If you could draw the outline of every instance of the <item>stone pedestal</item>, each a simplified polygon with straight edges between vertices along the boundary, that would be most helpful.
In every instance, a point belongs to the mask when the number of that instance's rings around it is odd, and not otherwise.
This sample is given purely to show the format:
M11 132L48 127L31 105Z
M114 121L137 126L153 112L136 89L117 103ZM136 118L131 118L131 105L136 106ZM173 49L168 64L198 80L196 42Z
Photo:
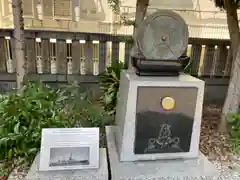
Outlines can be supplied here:
M97 169L74 170L70 170L52 171L39 171L39 153L36 157L27 175L26 180L108 180L108 167L107 162L106 149L105 148L101 148L99 152L100 152L99 156L100 160L99 168Z
M137 76L134 71L125 70L121 72L121 74L118 101L116 109L116 144L120 157L120 161L130 161L151 160L185 158L195 158L199 156L199 143L201 124L204 90L205 82L187 74L182 74L179 76L168 77L150 76Z
M202 153L198 158L192 159L183 159L169 160L147 161L124 162L120 162L115 142L115 126L107 126L106 129L107 142L108 152L111 174L111 179L114 180L214 180L219 178L219 173L216 168L212 163L208 161L206 157Z

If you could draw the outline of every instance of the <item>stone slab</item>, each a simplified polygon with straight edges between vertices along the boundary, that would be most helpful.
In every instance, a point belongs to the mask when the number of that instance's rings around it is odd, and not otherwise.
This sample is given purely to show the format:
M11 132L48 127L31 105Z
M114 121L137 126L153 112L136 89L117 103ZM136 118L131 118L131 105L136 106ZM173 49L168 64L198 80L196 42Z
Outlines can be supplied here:
M115 119L117 128L116 133L116 146L118 147L121 161L132 161L168 159L187 158L195 158L199 156L199 145L202 115L204 91L204 81L201 80L189 75L184 74L174 77L153 77L137 76L134 71L130 70L121 72L121 78L118 101L116 109L116 117ZM139 153L134 153L135 148L139 148L136 138L136 134L139 128L141 130L140 134L143 134L142 129L135 125L144 124L144 131L149 129L148 138L142 138L142 149L148 148L148 143L149 137L153 138L160 133L163 123L170 125L172 132L180 141L181 150L177 153L156 153L158 154L147 153L143 154ZM182 114L180 118L186 126L185 133L179 132L178 134L176 131L181 124L182 126L181 120L177 121L173 120L176 118L164 119L161 122L156 120L163 117L156 117L164 115L166 111L161 108L161 99L167 95L174 98L176 102L176 108L170 111L171 116L177 113L181 113ZM159 131L159 133L155 130L156 132L152 129L151 124L155 124ZM182 148L183 144L188 144L189 147L184 149ZM147 116L151 119L146 122L144 120ZM144 115L142 113L147 111L152 112ZM192 119L186 118L182 119L183 115L186 117L190 117ZM184 101L186 97L188 101ZM157 123L151 122L155 120ZM186 96L187 93L190 96Z
M100 152L99 156L100 162L99 167L98 169L94 169L74 170L70 170L50 171L39 171L39 165L40 155L38 154L35 159L26 177L26 180L107 180L108 178L108 166L107 162L106 149L101 147L99 152Z
M174 180L205 180L214 180L219 178L219 173L217 169L214 164L212 164L202 153L197 159L183 159L169 160L147 161L124 162L120 162L119 159L116 147L115 140L114 136L115 126L106 126L106 134L108 151L109 161L111 173L111 179L114 180Z

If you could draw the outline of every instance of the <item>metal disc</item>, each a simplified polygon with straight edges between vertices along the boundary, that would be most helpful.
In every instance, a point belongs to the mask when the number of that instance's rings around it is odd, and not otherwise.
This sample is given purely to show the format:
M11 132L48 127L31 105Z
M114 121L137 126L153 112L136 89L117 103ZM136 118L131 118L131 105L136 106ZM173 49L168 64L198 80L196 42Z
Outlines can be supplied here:
M159 10L147 17L138 28L135 40L139 49L145 58L150 59L157 59L155 60L162 59L166 60L169 59L178 59L187 48L189 32L188 34L188 28L184 20L181 16L174 12L170 10Z

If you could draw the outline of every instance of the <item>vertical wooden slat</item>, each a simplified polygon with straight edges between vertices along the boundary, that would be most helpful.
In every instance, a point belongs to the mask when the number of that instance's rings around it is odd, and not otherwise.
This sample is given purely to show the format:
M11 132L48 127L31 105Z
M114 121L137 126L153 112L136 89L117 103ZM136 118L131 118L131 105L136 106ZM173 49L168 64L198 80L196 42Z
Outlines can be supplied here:
M128 67L129 63L129 61L131 61L130 53L133 46L133 44L131 43L126 42L125 45L125 55L124 62L126 69Z
M27 58L27 72L30 73L37 73L36 59L35 46L35 39L28 39L24 42L26 42L27 52L26 54Z
M100 53L99 51L100 56L99 63L99 73L101 73L105 71L106 65L106 53L107 49L106 42L102 41L100 41L100 45L99 49Z
M15 54L16 50L15 52L14 40L15 39L11 38L10 43L12 55L13 60L12 58L12 72L16 72L16 66L17 64L16 63L16 58L17 60L16 56L16 52Z
M222 76L224 75L224 71L227 58L227 53L228 53L227 49L225 45L222 45L218 46L218 47L215 52L216 54L215 53L216 62L214 64L214 70L213 75L216 76Z
M12 72L14 71L13 63L12 59L13 61L13 56L11 44L11 40L9 39L5 39L4 48L5 52L4 55L5 53L6 66L7 70L6 71L11 73Z
M206 45L201 45L201 51L199 63L198 76L202 76L202 72L204 59L205 55L206 47Z
M43 73L50 73L51 71L51 67L50 52L50 44L49 40L44 40L46 39L42 40L41 45L41 50L43 66Z
M214 50L215 48L213 58L213 62L211 71L210 75L211 73L211 77L215 75L215 72L217 67L217 63L219 59L220 51L220 47L217 45L215 45Z
M197 75L198 73L199 65L200 61L201 53L202 48L201 45L197 44L193 44L191 50L191 55L190 57L192 62L192 66L191 69L192 75Z
M72 43L72 73L75 74L79 74L80 72L80 44L78 40L74 40Z
M112 59L111 64L113 65L117 63L118 63L119 59L119 42L117 42L113 41L112 44L112 50L111 61Z
M192 49L192 44L188 44L187 49L186 55L190 57L191 57Z
M93 41L92 42L92 50L93 54L92 52L93 67L93 73L94 75L98 75L99 73L99 68L100 54L100 50L98 49L100 49L99 45L100 47L99 41L95 41L97 40Z
M86 73L86 51L85 53L86 49L86 43L85 39L83 43L83 40L80 44L80 73L81 75L85 75Z
M231 71L233 59L233 56L231 47L227 49L229 50L228 51L226 63L224 72L224 76L230 76L231 75Z
M86 46L85 51L86 59L85 63L86 62L85 66L86 70L86 74L91 75L93 75L93 62L92 58L93 54L93 50L92 41L86 41Z
M6 60L7 60L5 55L6 53L5 40L4 38L0 38L0 52L1 50L0 57L0 72L7 72Z
M207 45L205 49L205 51L203 61L202 67L200 67L200 71L202 76L209 76L211 73L212 66L213 64L214 54L215 48L214 50L214 45Z
M66 42L63 40L57 40L57 57L56 61L57 73L66 74L67 72L67 59L66 46Z
M106 67L111 66L111 52L112 46L111 48L111 43L112 42L108 41L106 43L107 48L106 46L107 50L106 51Z

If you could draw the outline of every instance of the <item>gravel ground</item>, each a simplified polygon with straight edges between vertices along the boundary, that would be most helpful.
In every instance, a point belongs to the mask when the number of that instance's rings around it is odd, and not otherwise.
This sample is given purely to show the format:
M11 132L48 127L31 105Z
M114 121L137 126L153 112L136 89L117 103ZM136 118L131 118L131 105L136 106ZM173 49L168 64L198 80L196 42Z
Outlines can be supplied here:
M240 156L236 155L231 152L229 142L228 144L229 137L225 134L221 134L217 131L220 118L221 110L222 106L212 105L204 106L202 126L201 134L200 149L203 154L207 156L209 160L213 162L221 172L221 178L217 180L240 180ZM26 169L19 172L16 170L9 176L9 180L23 180L27 173Z
M221 173L221 180L240 180L240 156L237 155L231 152L230 148L229 139L228 135L219 133L218 130L218 126L220 119L222 106L212 105L207 105L209 106L204 106L203 117L202 125L201 130L200 149L203 154L207 156L210 161L211 161L217 166Z
M27 170L23 170L15 169L10 175L8 178L8 180L24 180L27 174Z

